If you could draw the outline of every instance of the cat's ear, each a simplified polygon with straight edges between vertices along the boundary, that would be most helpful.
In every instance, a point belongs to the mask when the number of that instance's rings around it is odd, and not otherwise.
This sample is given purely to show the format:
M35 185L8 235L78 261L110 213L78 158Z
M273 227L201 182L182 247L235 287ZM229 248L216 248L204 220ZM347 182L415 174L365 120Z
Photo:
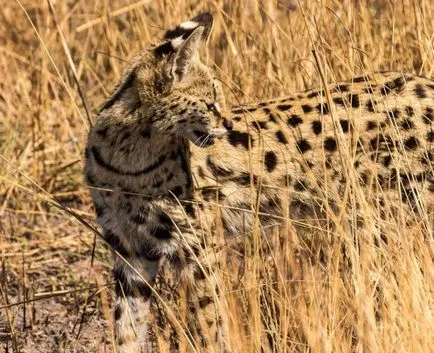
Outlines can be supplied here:
M175 55L172 64L171 73L173 78L175 82L180 81L187 74L192 65L194 65L195 61L199 60L199 48L201 44L201 41L204 30L205 29L201 26L194 30L186 40L184 40L180 37L172 40L172 44L176 49ZM175 42L178 41L179 43Z
M153 49L154 53L157 57L162 57L174 54L190 37L194 32L200 28L202 28L202 33L200 38L203 42L207 42L213 26L213 16L208 13L204 13L180 24L173 29L166 31L162 43Z
M205 44L211 32L213 23L213 18L211 14L207 13L203 13L187 21L180 24L173 29L167 31L164 36L164 42L153 49L155 56L163 58L169 58L169 63L171 66L168 71L172 79L172 83L181 81L188 73L191 68L199 59L199 50L201 46Z

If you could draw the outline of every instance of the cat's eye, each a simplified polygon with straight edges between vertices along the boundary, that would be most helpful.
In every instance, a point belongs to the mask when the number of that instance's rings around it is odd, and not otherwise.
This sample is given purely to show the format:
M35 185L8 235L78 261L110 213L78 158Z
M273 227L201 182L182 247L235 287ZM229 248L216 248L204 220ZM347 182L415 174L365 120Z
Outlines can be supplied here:
M208 103L207 104L206 103L208 110L215 114L215 115L220 116L220 112L216 104L214 103Z

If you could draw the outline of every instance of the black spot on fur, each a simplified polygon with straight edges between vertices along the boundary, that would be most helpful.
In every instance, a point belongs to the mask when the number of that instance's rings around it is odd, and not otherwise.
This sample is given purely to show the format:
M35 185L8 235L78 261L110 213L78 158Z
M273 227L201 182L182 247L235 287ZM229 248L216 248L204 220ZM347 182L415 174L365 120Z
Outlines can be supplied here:
M181 162L181 167L185 175L187 181L186 185L188 189L190 187L192 183L190 169L183 151L180 152Z
M277 130L279 131L276 131L276 136L277 140L281 143L286 144L288 143L288 141L284 134L281 130Z
M351 92L348 96L348 99L350 103L353 108L359 108L360 104L360 99L358 94L351 94Z
M242 121L241 120L242 118L240 116L236 116L231 119L236 122Z
M345 105L344 101L342 97L335 97L334 96L333 101L335 104L345 106Z
M251 123L251 127L257 130L264 129L268 129L267 122L261 121L254 121Z
M420 160L421 160L421 163L425 165L431 165L429 164L434 163L434 153L430 151L425 151Z
M252 179L254 184L257 184L258 181L256 176L254 175L251 176L249 173L242 173L238 176L230 179L230 180L240 184L244 186L247 186L251 184L251 177Z
M167 176L166 178L166 182L168 182L173 179L174 175L171 171Z
M355 77L352 81L356 83L361 82L366 82L370 80L370 78L367 74L366 76L363 76Z
M119 266L114 268L112 272L114 278L116 282L115 290L117 294L117 296L122 297L125 295L125 297L141 297L145 299L149 298L152 292L152 291L148 285L140 280L136 281L130 279L128 275L126 275L122 267Z
M123 314L122 309L119 305L116 305L114 313L114 317L115 321L117 321L121 318L122 314Z
M366 127L367 131L370 131L378 128L378 123L375 121L368 121Z
M277 122L277 119L274 114L270 113L269 114L269 121L275 123Z
M332 152L336 151L337 147L337 145L336 141L333 137L329 137L325 139L324 143L324 147L326 151Z
M291 186L292 182L292 180L293 180L291 175L285 175L283 179L285 186L287 187Z
M277 107L280 111L284 111L288 110L292 108L292 105L290 104L279 104L281 105L277 105Z
M405 130L409 130L413 128L414 128L414 123L409 119L404 119L401 124L402 128Z
M301 153L304 153L312 149L311 145L309 143L306 139L301 139L295 144L297 144L297 148L299 149Z
M179 102L178 101L174 101L174 102L170 104L167 108L169 110L174 110L179 106Z
M313 111L313 110L312 106L304 104L304 105L301 106L304 113L307 114Z
M369 180L370 179L368 174L366 173L361 173L360 176L360 181L362 185L367 185Z
M268 172L272 172L276 167L277 163L277 158L276 154L272 151L268 151L265 155L264 163Z
M196 266L194 274L194 279L200 281L205 280L207 277L205 272L200 267L200 266Z
M386 85L388 84L384 85L383 85L380 90L381 94L384 95L388 95L391 90L389 86Z
M152 261L153 262L157 261L161 259L162 255L158 250L147 243L145 243L139 248L141 249L137 251L136 256L140 258L144 258L148 261Z
M327 103L321 103L319 104L318 104L316 108L319 113L322 114L328 114L329 112L329 108Z
M381 148L392 148L392 139L388 136L380 135L375 137L370 140L370 144L371 150L375 151Z
M201 179L205 178L205 174L203 168L200 166L199 165L197 172L200 178L203 178Z
M406 82L404 78L404 77L401 76L395 79L391 82L390 87L398 91L401 91L403 88Z
M106 208L102 205L98 203L95 203L94 205L96 214L98 218L103 216L105 213Z
M321 134L322 130L322 125L321 121L313 121L312 124L312 129L315 135L317 135Z
M375 112L374 104L372 100L368 100L366 104L366 110L369 112L373 112L371 113Z
M427 98L427 96L426 92L424 88L421 84L417 84L415 87L414 91L419 98L424 99L422 98Z
M178 198L183 194L183 190L182 186L178 186L180 185L176 186L170 190L172 194Z
M339 121L343 132L346 133L349 131L350 125L349 120L345 120L343 119Z
M102 235L104 239L113 250L116 251L123 256L125 257L129 256L127 251L122 244L118 236L110 230L105 230Z
M148 211L146 207L140 206L136 214L131 218L131 221L137 224L143 224L147 221L148 215Z
M210 201L211 200L224 200L225 198L225 196L218 188L214 187L205 187L201 189L201 194L204 200ZM199 205L201 205L200 202Z
M177 150L173 150L170 154L170 160L177 160L178 157L180 152Z
M164 180L165 179L160 179L162 180L155 181L152 183L152 187L154 188L158 188L163 184Z
M430 125L434 120L434 112L432 108L431 107L427 107L423 113L422 117L425 124Z
M389 167L390 163L391 163L392 159L391 155L388 155L384 157L382 163L384 167Z
M430 143L434 142L434 131L430 131L427 133L427 137L426 138L429 143Z
M339 92L347 92L349 88L347 84L340 84L336 86L335 85L334 91Z
M365 93L369 94L373 94L374 92L373 88L371 87L366 87L365 89Z
M309 95L308 93L306 97L309 98L313 98L317 96L318 96L319 92L317 91L312 91L314 92L310 92Z
M245 132L241 132L236 130L233 130L229 132L228 136L228 140L231 145L235 147L239 145L243 146L247 151L249 147L249 140L253 147L253 140L249 134Z
M399 119L400 115L401 115L401 111L399 109L395 108L391 110L388 114L391 118L395 119Z
M96 132L99 136L103 138L107 137L108 132L109 128L107 127L102 127L98 129L97 128Z
M189 204L184 205L184 207L183 207L187 215L193 218L197 217L196 216L195 209L194 210L194 205L191 203L187 203Z
M171 238L172 236L171 231L168 229L161 227L156 227L152 232L152 236L153 236L158 239L166 240Z
M418 144L418 140L413 136L411 136L404 141L404 145L406 149L413 150L417 148L419 143Z
M206 307L214 302L212 297L203 297L199 299L199 305L201 309L202 307L202 309Z
M128 131L126 131L122 136L120 139L120 142L118 143L122 144L126 141L125 140L129 139L131 137L131 133Z
M208 168L213 175L217 177L229 177L233 175L234 174L233 170L229 169L225 169L217 165L212 162L210 156L208 156L207 159L207 164Z
M150 138L151 136L151 130L148 128L141 131L141 136L144 138Z
M407 106L405 109L406 115L410 117L413 117L414 115L414 108L410 106Z
M298 180L294 183L294 187L296 191L304 191L308 190L309 186L308 182L305 180Z
M303 122L302 118L297 115L291 115L288 119L287 121L288 125L293 126L291 127L295 127L297 126Z
M403 77L402 76L395 79L394 80L383 85L380 91L383 95L386 95L393 90L398 91L398 92L402 90L404 85L405 85L405 81Z

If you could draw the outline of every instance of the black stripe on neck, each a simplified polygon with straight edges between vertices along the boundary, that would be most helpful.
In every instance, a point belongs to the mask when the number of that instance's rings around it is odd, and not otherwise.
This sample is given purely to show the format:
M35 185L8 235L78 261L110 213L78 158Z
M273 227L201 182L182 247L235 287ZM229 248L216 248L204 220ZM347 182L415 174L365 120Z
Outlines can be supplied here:
M106 169L114 173L131 176L139 176L150 172L154 170L162 164L166 159L166 155L161 155L157 161L146 167L140 170L136 171L125 171L113 166L105 161L102 156L98 148L94 146L91 149L94 158L97 164Z

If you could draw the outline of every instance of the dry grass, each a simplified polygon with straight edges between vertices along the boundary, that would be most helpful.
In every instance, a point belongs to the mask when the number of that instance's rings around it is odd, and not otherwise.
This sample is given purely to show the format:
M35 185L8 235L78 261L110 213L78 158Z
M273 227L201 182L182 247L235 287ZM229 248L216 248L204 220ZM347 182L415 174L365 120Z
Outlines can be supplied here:
M0 243L2 267L0 277L0 350L11 352L115 352L111 344L109 299L111 294L110 261L107 250L97 238L92 228L93 212L82 179L82 153L90 119L120 76L125 61L168 28L205 9L214 12L216 21L209 47L210 62L226 84L227 99L233 103L273 97L320 84L318 66L330 82L365 72L393 69L434 77L433 36L434 4L429 1L344 0L210 1L117 0L107 1L15 1L5 2L0 10ZM433 345L432 290L432 248L421 225L405 229L400 221L391 219L384 227L388 239L375 241L373 233L321 230L312 235L297 235L289 224L265 241L247 244L242 269L227 267L221 300L231 331L229 342L241 352L302 352L430 352ZM375 222L368 204L364 215ZM267 251L269 241L274 252ZM378 235L373 225L369 230Z

